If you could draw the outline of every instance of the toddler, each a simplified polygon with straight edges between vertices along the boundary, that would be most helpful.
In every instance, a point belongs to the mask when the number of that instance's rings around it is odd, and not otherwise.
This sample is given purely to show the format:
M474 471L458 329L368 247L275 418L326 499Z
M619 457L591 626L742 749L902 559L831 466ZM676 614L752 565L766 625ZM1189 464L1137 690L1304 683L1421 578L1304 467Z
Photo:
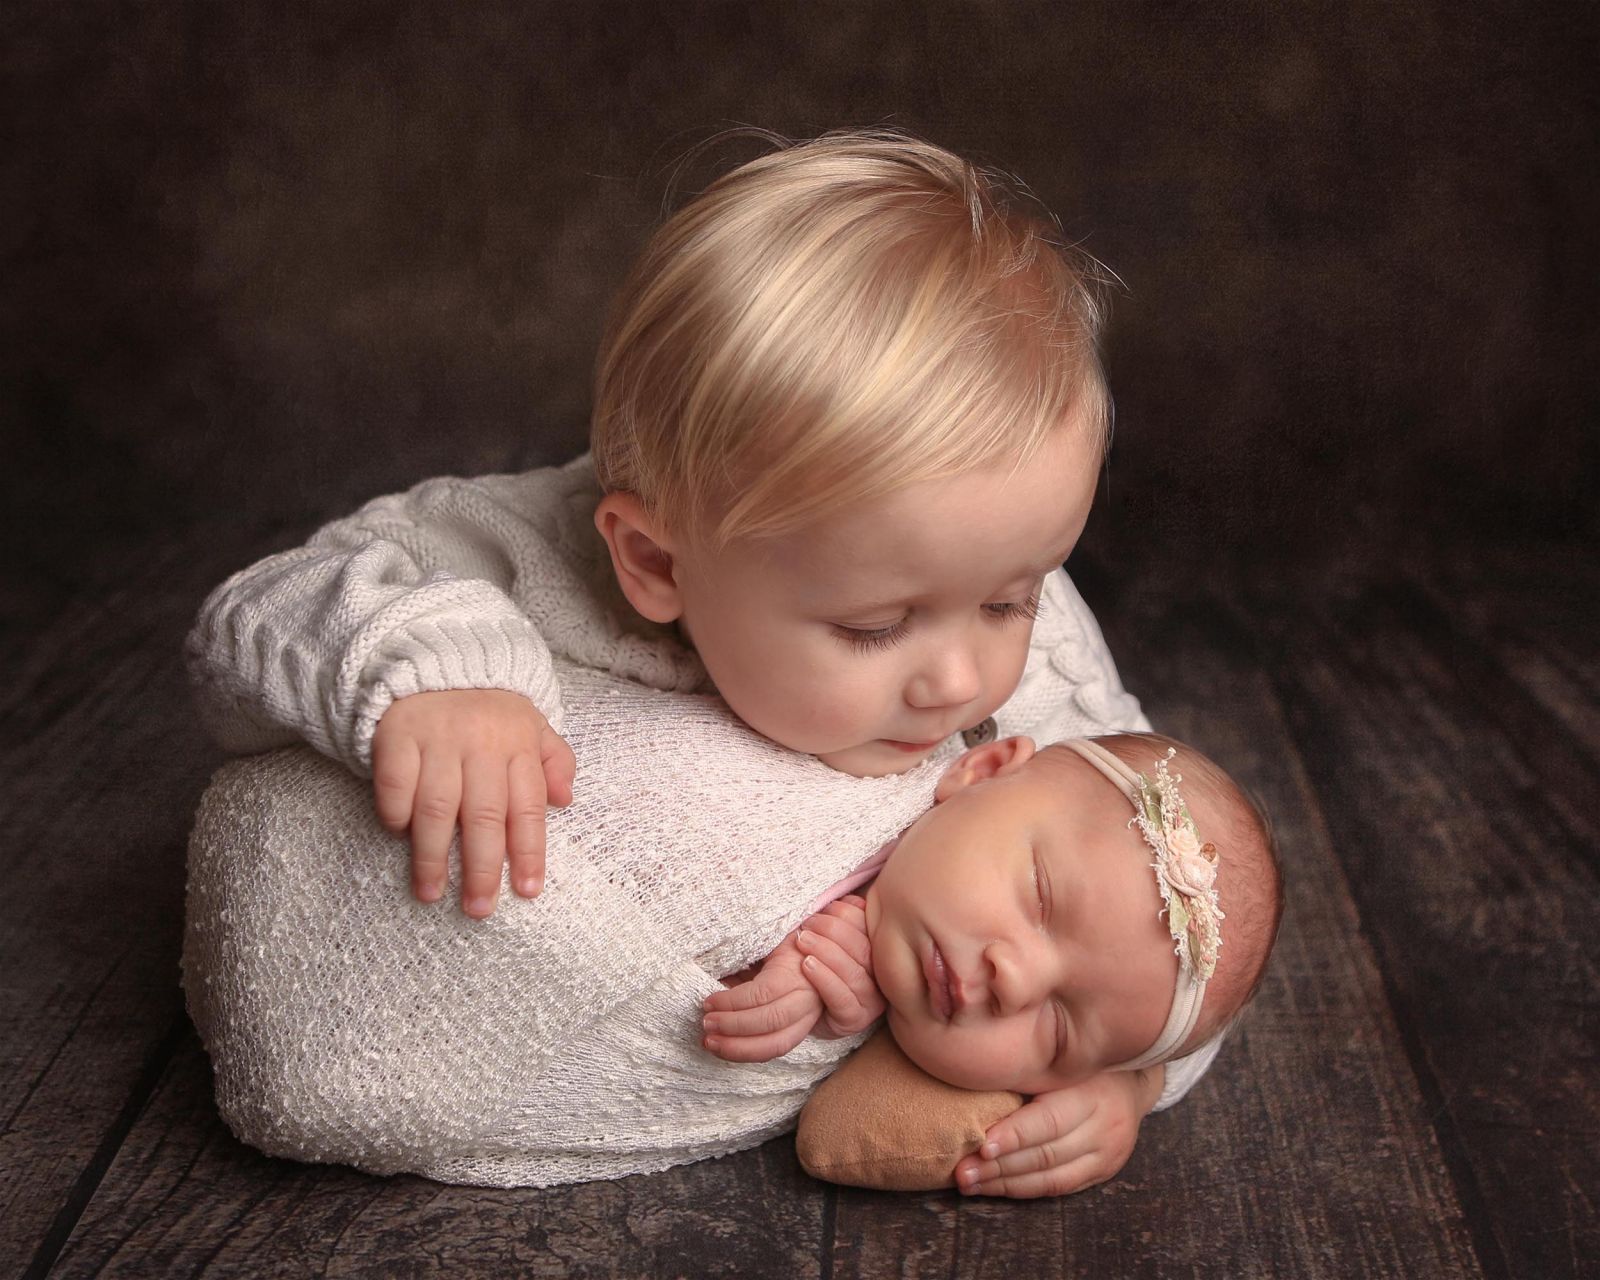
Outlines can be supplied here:
M715 691L744 722L777 744L859 778L911 771L962 730L1032 735L1039 740L1147 726L1121 685L1092 618L1059 568L1085 523L1107 437L1108 403L1096 349L1099 319L1092 268L1002 182L938 148L890 133L846 133L778 151L733 170L653 236L620 295L600 353L589 459L522 475L433 480L368 507L226 581L205 604L187 647L204 717L225 748L253 752L302 739L371 781L379 820L412 841L412 891L424 902L441 897L459 824L462 907L475 919L491 916L509 863L511 889L529 899L544 885L545 805L571 802L575 759L561 733L570 671L597 671L664 691ZM1123 1110L1136 1104L1119 1079L1105 1081Z

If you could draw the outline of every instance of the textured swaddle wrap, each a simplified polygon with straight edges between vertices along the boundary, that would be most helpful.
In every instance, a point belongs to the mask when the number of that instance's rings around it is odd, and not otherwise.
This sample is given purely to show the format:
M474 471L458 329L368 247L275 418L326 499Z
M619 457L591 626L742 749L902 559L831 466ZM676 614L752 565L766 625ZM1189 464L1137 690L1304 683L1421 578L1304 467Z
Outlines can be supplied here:
M183 971L189 1010L212 1058L219 1110L239 1138L271 1154L489 1185L537 1185L647 1171L751 1146L789 1127L810 1091L855 1042L808 1040L787 1057L767 1064L724 1064L699 1049L699 1004L716 979L768 954L814 899L924 811L954 743L910 775L856 780L768 743L741 726L718 699L657 691L590 667L557 661L565 714L559 724L580 764L574 806L550 814L547 889L532 903L505 892L488 922L466 919L453 900L424 907L409 896L409 847L377 826L368 783L305 747L250 757L219 770L201 805L192 837ZM1041 741L1147 725L1120 683L1095 621L1064 574L1050 574L1021 684L997 716L1002 733L1030 733Z
M699 1003L726 974L764 957L802 917L808 904L924 811L952 746L909 775L856 780L759 738L711 697L660 692L576 666L560 671L567 704L564 731L581 764L574 805L549 815L547 888L532 902L504 893L494 917L479 923L464 916L452 899L426 907L409 896L409 847L376 824L368 784L310 749L289 749L225 765L203 798L191 841L183 974L189 1009L213 1061L219 1110L239 1138L271 1154L485 1185L537 1185L642 1172L751 1146L789 1127L809 1092L858 1040L806 1042L788 1057L766 1064L726 1064L699 1048Z

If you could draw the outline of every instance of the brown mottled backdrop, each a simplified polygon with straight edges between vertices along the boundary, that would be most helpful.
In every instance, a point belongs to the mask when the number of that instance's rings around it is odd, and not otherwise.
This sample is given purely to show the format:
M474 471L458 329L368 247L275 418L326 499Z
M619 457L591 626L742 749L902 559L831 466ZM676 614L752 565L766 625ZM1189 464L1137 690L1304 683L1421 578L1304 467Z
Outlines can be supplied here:
M282 526L281 543L369 496L432 474L520 467L570 456L583 441L593 346L608 295L658 215L671 164L693 143L736 121L802 135L849 123L892 122L1019 173L1125 281L1108 344L1119 416L1116 455L1089 545L1110 553L1276 564L1448 535L1463 522L1580 535L1596 529L1596 23L1588 6L1328 3L1307 6L831 3L783 4L61 4L12 0L0 12L6 96L1 177L4 599L28 618L149 542L208 541L221 525Z
M347 0L0 0L0 1276L786 1275L1551 1277L1595 1272L1600 986L1591 922L1600 916L1600 615L1597 273L1600 6L1407 0L1223 3L352 3ZM583 445L593 350L607 298L656 220L677 158L735 122L796 134L886 121L1020 173L1124 282L1108 341L1119 428L1105 494L1074 567L1126 673L1159 725L1212 751L1269 804L1291 868L1285 931L1256 1007L1196 1096L1146 1126L1129 1168L1106 1190L1026 1207L842 1191L807 1181L787 1143L657 1176L524 1196L268 1161L227 1135L177 986L188 818L219 757L194 721L178 650L205 590L367 498L442 472L481 473L561 460Z

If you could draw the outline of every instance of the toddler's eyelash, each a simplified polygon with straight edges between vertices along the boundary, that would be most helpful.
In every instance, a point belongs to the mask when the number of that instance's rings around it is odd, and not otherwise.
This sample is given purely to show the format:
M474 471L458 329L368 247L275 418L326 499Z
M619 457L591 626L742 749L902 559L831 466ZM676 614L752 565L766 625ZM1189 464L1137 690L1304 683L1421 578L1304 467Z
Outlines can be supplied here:
M998 621L1008 621L1018 618L1037 620L1042 611L1043 604L1041 594L1037 592L1022 601L989 603L983 606L985 612Z
M890 648L904 638L907 631L907 621L903 619L890 626L879 628L857 628L834 624L835 633L853 648L864 651L872 651ZM986 603L981 609L995 622L1005 622L1020 618L1036 620L1042 612L1042 600L1039 593L1020 601Z
M890 648L901 640L906 633L906 624L903 620L887 627L866 629L836 626L835 631L843 640L858 650L870 651Z

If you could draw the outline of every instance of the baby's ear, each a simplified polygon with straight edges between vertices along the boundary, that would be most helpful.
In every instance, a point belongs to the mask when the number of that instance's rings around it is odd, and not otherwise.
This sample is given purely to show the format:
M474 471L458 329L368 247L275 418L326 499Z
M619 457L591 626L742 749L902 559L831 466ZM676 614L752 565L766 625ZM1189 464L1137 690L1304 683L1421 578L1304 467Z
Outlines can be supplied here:
M642 616L656 623L673 623L682 613L682 604L673 571L672 555L663 541L656 522L650 517L637 497L629 493L613 492L605 496L597 506L594 521L608 548L616 579L625 597Z
M1027 736L1016 736L999 740L968 750L951 764L936 786L934 802L938 804L973 783L1000 776L1023 766L1035 755L1035 742Z

